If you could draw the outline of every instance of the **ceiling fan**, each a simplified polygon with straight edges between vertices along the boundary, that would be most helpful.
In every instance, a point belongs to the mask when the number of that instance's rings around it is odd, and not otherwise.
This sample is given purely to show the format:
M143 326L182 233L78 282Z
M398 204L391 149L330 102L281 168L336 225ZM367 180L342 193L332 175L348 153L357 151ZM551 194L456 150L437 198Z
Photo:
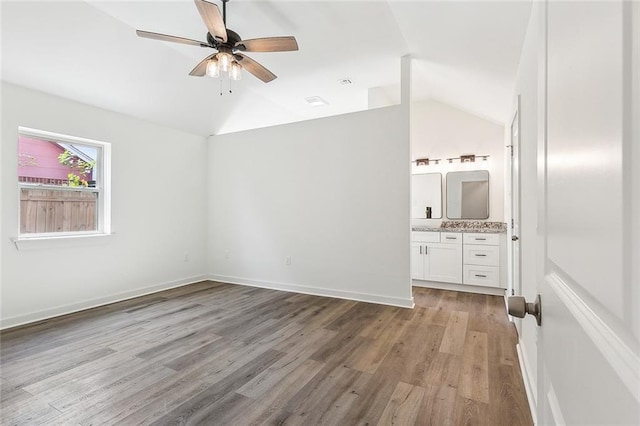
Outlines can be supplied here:
M267 84L277 76L257 62L240 52L269 52L298 51L298 45L295 37L290 36L259 38L244 40L237 33L226 27L226 3L230 0L223 0L223 12L222 16L217 5L204 0L194 0L199 13L207 28L206 42L180 37L152 32L137 30L136 34L140 37L216 49L218 51L206 57L188 74L192 76L205 76L218 77L221 72L227 72L232 80L240 80L242 68Z

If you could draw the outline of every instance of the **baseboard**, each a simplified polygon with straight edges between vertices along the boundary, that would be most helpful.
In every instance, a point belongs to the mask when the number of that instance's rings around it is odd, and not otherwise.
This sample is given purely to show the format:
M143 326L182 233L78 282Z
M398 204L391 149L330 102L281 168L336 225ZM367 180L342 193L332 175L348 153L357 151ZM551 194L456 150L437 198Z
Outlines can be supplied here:
M407 299L397 298L364 293L349 292L345 291L286 283L276 282L213 274L209 274L208 279L212 281L256 287L320 296L337 298L364 302L382 304L407 308L414 308L413 298Z
M506 289L502 288L487 287L471 285L439 282L418 280L412 280L412 285L417 287L434 288L444 290L456 291L480 294L487 294L501 296L505 296Z
M27 324L48 319L81 311L150 294L207 280L207 275L200 275L187 278L145 287L129 291L87 300L67 305L60 306L53 308L7 318L0 320L0 329L3 330Z
M525 390L531 413L534 425L538 424L537 417L537 392L534 386L536 382L535 378L531 374L531 369L529 365L528 360L524 352L520 343L519 342L516 346L520 369L524 384Z

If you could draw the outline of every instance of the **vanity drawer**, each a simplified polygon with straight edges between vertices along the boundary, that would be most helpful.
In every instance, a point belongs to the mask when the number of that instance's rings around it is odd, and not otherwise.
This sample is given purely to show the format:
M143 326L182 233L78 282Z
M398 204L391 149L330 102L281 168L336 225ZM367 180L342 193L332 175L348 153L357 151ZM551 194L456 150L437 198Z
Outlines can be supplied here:
M463 283L466 284L493 287L500 287L499 272L500 268L496 266L463 265Z
M482 245L471 245L465 244L463 254L463 263L471 265L500 266L500 246Z
M500 234L482 233L465 233L463 242L470 245L473 244L489 245L498 246L499 244L499 240Z
M462 233L445 232L441 232L443 233L440 233L440 242L443 243L453 244L457 244L461 245L462 243L463 238L462 237Z
M410 239L414 242L429 242L436 243L440 242L440 232L424 231L413 231Z

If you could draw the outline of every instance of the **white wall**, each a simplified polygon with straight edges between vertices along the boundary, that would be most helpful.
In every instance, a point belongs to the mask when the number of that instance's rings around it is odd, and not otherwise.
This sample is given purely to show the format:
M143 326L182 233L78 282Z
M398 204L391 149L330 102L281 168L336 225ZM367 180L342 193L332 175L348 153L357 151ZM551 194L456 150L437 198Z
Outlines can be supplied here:
M520 264L522 295L529 301L535 300L537 292L537 267L542 258L537 251L537 226L538 222L537 175L538 113L538 65L540 29L540 13L539 4L534 3L528 28L523 45L516 82L515 94L520 96L520 200L520 232L519 239L521 259ZM530 318L521 319L513 318L519 323L520 339L520 361L523 368L523 376L532 408L532 415L536 415L537 363L537 348L536 344L538 328L535 322Z
M490 155L486 162L479 160L475 163L460 164L458 161L450 164L442 160L439 165L419 166L412 166L412 173L442 172L443 180L443 219L446 220L446 173L452 171L485 169L489 171L490 190L489 221L504 222L504 156L505 152L504 135L504 126L479 117L434 100L412 102L411 123L411 156L413 160L419 158L442 159L457 157L463 154ZM439 226L440 220L413 219L411 224Z
M2 224L0 244L2 250L1 325L6 327L198 280L205 275L206 221L206 173L205 164L207 145L204 138L2 82L2 193ZM10 239L16 236L18 227L17 148L17 126L27 127L104 141L112 143L112 227L115 234L94 245L18 251ZM190 260L184 261L187 252Z
M406 114L399 105L385 108L237 133L210 137L208 166L209 174L209 230L208 265L211 278L224 281L407 306L412 304L409 258L410 233L409 190L409 129ZM287 256L291 256L291 265L284 264Z
M394 86L374 87L368 89L368 109L373 109L401 104L401 85Z

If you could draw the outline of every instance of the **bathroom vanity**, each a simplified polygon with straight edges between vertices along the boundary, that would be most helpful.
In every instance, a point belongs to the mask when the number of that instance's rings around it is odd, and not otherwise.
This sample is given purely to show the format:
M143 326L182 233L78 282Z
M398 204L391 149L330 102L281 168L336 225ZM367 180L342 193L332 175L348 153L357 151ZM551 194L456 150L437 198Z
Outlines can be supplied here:
M506 224L499 222L488 222L489 214L489 172L485 170L450 171L446 175L446 199L443 207L442 198L442 175L438 173L413 174L412 179L412 206L411 275L414 285L480 293L503 294L507 287L506 232ZM437 227L429 226L432 220L446 216L449 220L445 220Z
M496 222L464 221L444 221L440 227L413 227L411 249L411 275L415 286L444 288L457 290L492 293L501 292L507 287L506 272L506 227L504 223Z

